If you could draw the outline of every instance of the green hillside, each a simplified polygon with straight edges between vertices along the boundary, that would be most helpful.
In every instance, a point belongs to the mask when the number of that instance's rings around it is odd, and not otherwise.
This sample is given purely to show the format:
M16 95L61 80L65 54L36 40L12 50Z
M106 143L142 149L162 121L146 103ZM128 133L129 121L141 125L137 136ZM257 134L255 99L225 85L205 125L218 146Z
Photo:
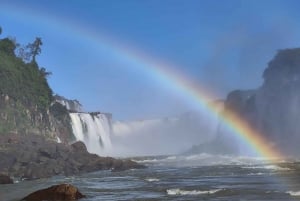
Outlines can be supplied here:
M0 41L0 134L19 133L25 134L32 133L47 135L52 137L62 135L68 138L72 135L69 116L67 111L61 104L52 104L54 101L53 93L47 82L47 76L51 74L44 68L39 66L36 61L36 57L41 53L42 42L40 38L36 38L35 42L24 45L19 45L14 39L6 38L2 38Z

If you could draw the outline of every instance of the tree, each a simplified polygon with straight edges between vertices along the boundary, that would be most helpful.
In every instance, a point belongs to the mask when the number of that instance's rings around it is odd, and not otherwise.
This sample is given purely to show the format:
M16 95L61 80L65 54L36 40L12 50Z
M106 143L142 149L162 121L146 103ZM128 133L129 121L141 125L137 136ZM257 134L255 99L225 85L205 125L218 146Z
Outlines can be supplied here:
M2 39L0 41L0 52L2 52L6 54L11 56L15 56L15 53L14 52L16 48L16 44L15 43L12 39L6 38Z
M41 75L45 78L50 77L48 76L52 75L52 73L48 71L45 71L47 70L43 67L41 67L40 70Z
M0 25L0 36L2 33L2 27Z
M32 61L35 62L36 60L36 56L40 54L41 52L42 41L40 37L36 37L35 41L32 43L30 43L25 47L29 49L30 58L31 57L32 57Z
M27 63L30 62L31 56L31 55L26 46L22 45L18 45L17 48L16 52L17 56L18 57L22 59L23 61L23 62Z

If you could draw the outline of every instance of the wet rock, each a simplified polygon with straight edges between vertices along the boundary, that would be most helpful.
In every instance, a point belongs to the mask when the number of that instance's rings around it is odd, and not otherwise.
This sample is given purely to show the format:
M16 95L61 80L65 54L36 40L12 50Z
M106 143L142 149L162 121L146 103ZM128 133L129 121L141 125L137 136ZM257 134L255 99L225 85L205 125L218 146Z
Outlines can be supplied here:
M68 201L77 200L85 197L77 188L69 184L62 184L53 186L50 187L45 189L39 190L35 192L30 194L21 200L22 201L45 201L43 200L52 201L58 201L56 200L63 201Z
M13 181L8 175L0 174L0 184L13 184Z

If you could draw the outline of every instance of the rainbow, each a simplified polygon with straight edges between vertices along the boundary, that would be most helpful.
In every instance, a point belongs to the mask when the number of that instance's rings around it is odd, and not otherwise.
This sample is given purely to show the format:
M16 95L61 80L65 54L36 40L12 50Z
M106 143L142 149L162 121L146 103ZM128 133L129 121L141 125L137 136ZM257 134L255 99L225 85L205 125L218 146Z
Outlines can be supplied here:
M239 116L233 112L228 111L220 114L218 110L211 102L214 98L214 96L203 88L186 77L180 72L175 70L174 66L160 62L149 57L127 46L123 46L117 41L101 34L97 31L88 27L66 19L58 19L52 16L40 12L34 11L29 8L12 7L7 5L2 5L0 9L1 13L11 17L24 20L25 17L32 22L38 23L41 26L48 26L57 30L63 30L68 33L71 33L79 38L84 38L92 44L97 44L103 48L104 48L123 60L136 64L137 65L130 65L133 70L142 71L145 75L150 76L156 81L158 81L165 85L170 86L192 104L200 108L204 108L208 115L218 115L225 125L227 125L231 130L237 136L256 153L261 157L270 160L275 160L284 158L283 154L274 147L270 145L269 141L262 134L258 132Z

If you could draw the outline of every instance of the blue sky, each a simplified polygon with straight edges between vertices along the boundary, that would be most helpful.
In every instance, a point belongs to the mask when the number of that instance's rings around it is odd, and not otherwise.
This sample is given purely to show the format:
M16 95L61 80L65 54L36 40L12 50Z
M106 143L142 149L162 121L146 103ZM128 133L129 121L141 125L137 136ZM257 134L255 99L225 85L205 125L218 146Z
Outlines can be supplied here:
M106 46L112 42L128 48L129 52L133 49L153 59L169 63L171 67L180 70L184 76L196 81L200 85L212 91L221 98L225 97L228 92L234 89L243 89L256 88L262 84L261 76L269 61L274 55L277 49L299 47L300 43L299 16L300 3L296 1L282 0L195 0L135 0L111 0L91 0L55 1L45 0L9 1L1 0L0 13L0 26L4 29L1 37L8 36L16 37L19 42L25 44L34 40L37 35L43 39L42 53L38 58L39 64L53 73L49 80L50 85L56 93L71 99L78 99L87 111L103 111L113 113L114 119L128 120L133 119L145 119L166 116L172 116L194 109L183 95L163 84L143 71L131 66L143 64L127 61L121 53L115 53ZM92 39L88 33L94 33ZM128 51L123 47L122 52Z

